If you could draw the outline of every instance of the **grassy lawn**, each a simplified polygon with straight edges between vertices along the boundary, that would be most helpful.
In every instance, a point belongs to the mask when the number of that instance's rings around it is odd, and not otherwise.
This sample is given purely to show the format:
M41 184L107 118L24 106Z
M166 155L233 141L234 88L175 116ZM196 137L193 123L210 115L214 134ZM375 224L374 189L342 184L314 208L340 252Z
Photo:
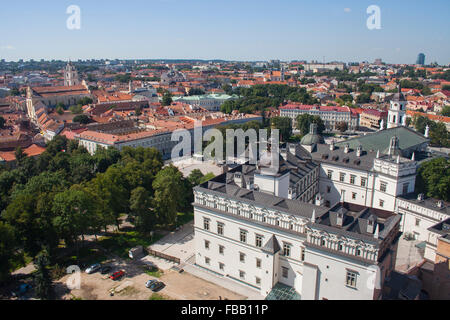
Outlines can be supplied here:
M181 226L190 222L194 219L194 215L193 212L189 212L187 213L178 213L177 220L177 226Z
M160 278L163 274L163 272L157 268L155 267L143 267L143 271L148 275L156 278Z
M128 253L131 248L138 246L142 246L145 248L162 238L162 235L155 233L152 240L150 236L143 235L136 231L129 231L127 232L118 232L110 236L106 236L99 238L98 244L104 248L112 252L120 257L125 259L128 258Z
M57 262L59 265L66 266L81 264L88 266L96 263L100 263L108 259L108 258L101 250L87 247L83 247L79 249L78 256L76 250L73 251L71 255L69 255L59 258Z
M24 253L23 257L23 261L22 259L11 259L11 266L10 271L13 272L26 266L30 263L33 262L33 258L29 256L27 255L29 254Z
M152 296L149 297L149 300L168 300L168 299L161 295L157 293L153 293Z

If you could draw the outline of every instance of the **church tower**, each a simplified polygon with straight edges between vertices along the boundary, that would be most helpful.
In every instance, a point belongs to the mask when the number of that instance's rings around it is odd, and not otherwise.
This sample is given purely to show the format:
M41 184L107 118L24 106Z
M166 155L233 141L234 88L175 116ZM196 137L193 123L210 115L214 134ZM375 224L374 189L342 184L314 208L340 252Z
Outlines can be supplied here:
M393 98L390 103L390 108L388 114L388 123L387 127L388 129L406 125L406 106L407 102L405 98L401 92L401 86L399 83L398 93L394 94Z
M64 86L76 86L80 84L78 77L78 74L75 68L70 61L69 61L64 71Z

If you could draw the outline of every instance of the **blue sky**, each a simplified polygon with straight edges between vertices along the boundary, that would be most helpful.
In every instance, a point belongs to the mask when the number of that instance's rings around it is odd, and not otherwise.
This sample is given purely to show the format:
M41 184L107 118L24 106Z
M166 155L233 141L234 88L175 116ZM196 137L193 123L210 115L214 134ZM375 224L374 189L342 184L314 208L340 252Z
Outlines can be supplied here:
M186 58L240 60L296 59L328 61L338 60L346 62L381 59L390 63L414 63L419 52L425 52L428 62L450 64L450 1L446 0L288 0L129 0L125 1L111 0L41 0L37 1L4 1L0 13L0 58L5 60L32 59L80 59L101 58L118 59L161 58ZM65 11L69 5L78 5L81 9L81 30L67 30L66 23L68 16ZM381 30L369 30L366 25L368 15L365 10L371 5L378 5L381 10Z

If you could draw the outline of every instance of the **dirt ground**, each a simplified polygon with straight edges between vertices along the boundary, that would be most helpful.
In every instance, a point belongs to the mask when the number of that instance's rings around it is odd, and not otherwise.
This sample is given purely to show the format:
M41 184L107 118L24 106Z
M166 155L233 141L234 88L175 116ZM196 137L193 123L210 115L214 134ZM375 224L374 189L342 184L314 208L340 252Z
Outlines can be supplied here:
M112 271L125 270L125 276L119 281L114 281L109 279L109 275L103 275L98 272L90 275L83 272L81 274L81 284L80 289L69 290L66 284L70 274L57 281L55 291L60 299L68 300L72 299L95 300L147 300L152 296L153 292L145 287L146 282L152 279L156 279L164 283L165 287L157 293L168 299L179 300L220 300L218 299L242 300L247 298L185 272L181 274L172 270L167 271L159 278L152 277L144 272L141 266L136 265L132 262L119 261L110 263L113 267ZM126 287L123 291L117 292L111 297L110 290L119 286Z

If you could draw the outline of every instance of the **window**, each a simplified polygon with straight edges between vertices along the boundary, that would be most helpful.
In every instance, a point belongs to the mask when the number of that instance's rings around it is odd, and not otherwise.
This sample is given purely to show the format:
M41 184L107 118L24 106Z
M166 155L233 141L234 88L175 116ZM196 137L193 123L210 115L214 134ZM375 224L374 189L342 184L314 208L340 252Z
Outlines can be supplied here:
M356 200L357 196L357 193L354 193L353 191L352 195L352 199L355 200Z
M224 252L225 247L221 245L219 247L219 254L222 254L223 256Z
M258 259L257 257L256 262L256 266L257 268L261 268L261 263L262 263L261 259Z
M351 175L350 178L350 182L351 184L355 184L356 176L355 175Z
M380 191L385 192L386 192L387 188L387 183L385 182L381 182L380 185Z
M223 263L219 263L219 269L223 271L225 266Z
M356 256L361 256L361 250L362 249L358 248L356 250Z
M345 175L347 174L343 173L340 173L340 181L343 182L345 181Z
M305 261L305 249L303 246L301 249L301 261Z
M329 179L333 179L332 178L333 171L332 170L328 170L327 174Z
M240 257L240 262L245 263L245 254L243 253L239 253Z
M241 279L245 279L245 272L241 270L239 271L239 275Z
M346 280L346 285L353 288L356 288L357 280L357 273L352 271L347 271Z
M331 186L327 186L327 193L330 193L331 191Z
M205 249L209 249L210 247L210 241L205 240Z
M256 247L262 247L262 242L263 236L261 235L256 234L255 239L256 239L255 242Z
M217 231L219 235L223 235L224 233L224 224L219 222L217 225Z
M403 191L402 189L403 195L404 195L408 194L409 184L410 183L406 183L404 184L403 185Z
M210 258L206 257L205 258L205 263L208 265L210 265Z
M255 281L256 285L260 286L261 284L261 279L257 277L255 277Z
M204 228L205 230L209 230L210 222L210 220L206 218L204 218Z
M343 250L343 246L342 243L339 243L338 246L338 250L341 251Z
M282 277L287 278L288 278L289 270L288 268L284 267L282 267Z
M364 187L365 187L367 183L367 179L362 177L361 178L361 186Z
M288 257L290 256L291 246L290 244L286 243L284 243L283 246L283 255Z
M240 230L240 241L246 243L247 239L247 231L245 230Z
M421 220L417 218L416 218L415 222L415 226L420 226L420 222Z
M380 198L379 205L380 207L384 207L384 200L381 200Z
M325 238L322 238L321 241L321 245L324 246L326 245L326 241Z

